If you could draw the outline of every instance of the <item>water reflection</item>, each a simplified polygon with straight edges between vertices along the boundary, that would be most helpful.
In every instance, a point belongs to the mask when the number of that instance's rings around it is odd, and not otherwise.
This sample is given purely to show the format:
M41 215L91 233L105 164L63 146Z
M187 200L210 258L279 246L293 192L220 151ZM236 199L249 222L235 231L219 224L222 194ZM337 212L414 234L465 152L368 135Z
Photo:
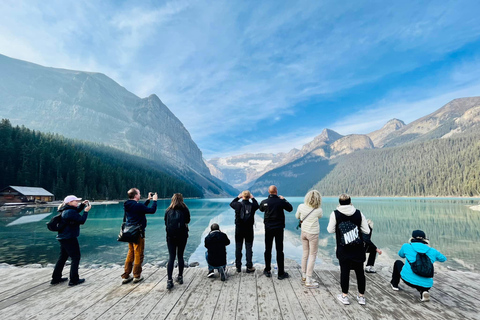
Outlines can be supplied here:
M427 233L432 245L446 255L449 260L444 264L461 269L478 270L480 251L476 243L480 235L480 212L471 210L467 207L478 203L474 200L456 199L369 198L353 198L353 204L375 223L374 228L373 241L377 246L395 253L409 238L413 229L422 229ZM13 208L0 211L0 262L21 265L32 263L55 263L59 251L55 233L47 230L45 224L56 211L54 208ZM97 205L92 208L87 223L81 227L80 243L82 252L82 264L123 264L128 245L115 241L123 218L123 204L116 205ZM204 253L203 240L213 222L219 223L223 231L227 233L232 242L228 249L228 262L234 261L234 211L228 206L231 199L197 200L186 200L192 214L189 238L185 253L187 259L204 263ZM145 262L156 263L167 260L168 253L165 239L164 212L171 201L163 200L158 202L158 209L156 215L149 215L146 236ZM321 232L319 261L326 260L335 261L335 245L334 236L327 233L326 228L330 214L337 204L337 198L324 198L322 206L325 215L320 220ZM286 257L300 261L302 251L299 237L300 231L295 229L297 223L293 212L286 217L285 246ZM262 214L257 214L254 247L254 261L263 263L264 239ZM288 198L295 210L304 198Z

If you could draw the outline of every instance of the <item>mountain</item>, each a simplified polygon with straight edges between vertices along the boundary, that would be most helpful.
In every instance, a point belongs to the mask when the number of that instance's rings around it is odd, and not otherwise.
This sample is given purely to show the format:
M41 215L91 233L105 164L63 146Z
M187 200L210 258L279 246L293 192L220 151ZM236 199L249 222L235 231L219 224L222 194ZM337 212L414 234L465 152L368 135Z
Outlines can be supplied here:
M155 94L145 98L139 98L105 75L98 73L77 71L45 67L0 55L0 118L8 118L15 125L23 125L29 128L43 132L57 133L66 137L104 144L137 156L152 160L168 172L202 189L205 196L224 196L234 193L234 189L219 181L211 175L203 160L201 152L184 126Z
M405 123L402 121L397 119L393 119L389 121L380 129L367 134L369 136L373 143L376 148L380 148L384 146L384 141L387 136L396 131L404 127L405 127Z

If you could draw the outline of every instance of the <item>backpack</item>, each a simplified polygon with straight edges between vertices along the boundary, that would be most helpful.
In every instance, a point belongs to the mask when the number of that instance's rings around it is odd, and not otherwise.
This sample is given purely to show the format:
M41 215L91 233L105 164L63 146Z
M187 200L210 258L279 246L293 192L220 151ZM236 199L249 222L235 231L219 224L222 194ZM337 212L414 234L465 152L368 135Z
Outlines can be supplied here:
M350 246L363 244L363 240L360 238L359 229L357 225L350 221L343 221L338 224L338 229L340 233L340 245L343 246Z
M434 274L434 268L433 264L430 259L426 253L423 253L417 252L416 256L416 260L413 263L407 260L409 263L413 272L419 276L429 278L433 278Z
M65 222L62 218L62 214L60 211L60 213L51 218L51 220L50 221L46 223L48 230L56 232L60 232L64 230L67 224Z
M179 232L186 230L186 224L185 224L183 212L179 210L172 209L168 211L167 216L167 220L166 229L167 233L171 236L179 235Z
M253 217L252 210L252 204L250 203L247 204L243 203L240 211L240 220L243 222L248 222Z

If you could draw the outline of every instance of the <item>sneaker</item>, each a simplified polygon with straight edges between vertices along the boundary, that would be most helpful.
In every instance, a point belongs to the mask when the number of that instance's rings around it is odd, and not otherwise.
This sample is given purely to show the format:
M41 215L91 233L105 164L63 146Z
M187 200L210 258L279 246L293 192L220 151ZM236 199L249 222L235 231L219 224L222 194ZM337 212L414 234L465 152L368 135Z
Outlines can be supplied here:
M289 274L286 272L285 271L282 275L278 275L278 279L281 280L288 278L289 278Z
M263 273L266 277L270 278L272 274L271 275L271 271L264 270Z
M57 280L52 279L50 283L51 285L55 285L66 281L69 279L67 278L61 278Z
M236 269L237 273L241 273L242 269L241 271L241 267L237 267ZM248 268L247 267L247 269L248 269Z
M399 291L399 288L394 286L392 283L390 283L391 287L394 291Z
M345 305L349 305L350 303L348 296L343 296L343 294L338 294L337 297L338 300Z
M133 279L133 277L129 276L128 278L124 278L122 281L122 284L126 284L132 281Z
M221 276L221 281L225 281L226 279L225 270L223 268L219 268L220 278Z
M85 279L78 279L78 280L74 282L71 281L67 284L70 286L75 286L81 284L85 282Z
M302 282L306 282L306 278L304 277L302 277L301 280Z
M376 273L376 271L374 267L375 266L366 266L365 268L365 272L368 273Z
M213 270L209 270L207 276L207 278L213 278L214 276L214 271Z
M180 284L183 284L183 276L180 276L180 275L176 277L176 282Z
M428 291L423 291L421 294L421 301L426 302L426 301L430 301L430 295Z
M174 286L173 281L172 279L168 280L167 279L167 284L166 288L167 290L171 290Z
M145 277L141 276L137 278L135 278L133 279L133 283L138 283L144 280L144 278Z
M256 269L254 268L256 267L252 267L248 268L247 266L246 271L246 273L251 273L255 272Z
M305 283L305 287L308 288L317 288L319 287L319 283L314 281L310 282Z
M363 296L358 296L357 294L357 300L360 305L365 305L366 303L365 297Z

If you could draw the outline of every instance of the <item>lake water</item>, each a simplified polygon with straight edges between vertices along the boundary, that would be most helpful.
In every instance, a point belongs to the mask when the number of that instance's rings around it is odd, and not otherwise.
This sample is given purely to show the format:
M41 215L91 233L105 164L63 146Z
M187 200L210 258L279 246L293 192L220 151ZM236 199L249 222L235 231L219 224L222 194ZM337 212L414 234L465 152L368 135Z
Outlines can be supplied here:
M457 269L476 271L480 268L480 247L478 243L480 236L480 212L471 210L469 206L478 204L478 200L469 199L389 198L353 198L353 204L375 223L372 240L380 248L385 250L386 255L395 258L400 246L410 238L413 229L423 229L430 239L431 245L447 256L448 260L444 265ZM55 263L59 252L59 246L55 238L56 233L48 231L45 224L57 210L53 208L36 208L10 209L0 211L0 262L18 265ZM81 265L99 264L104 265L118 264L123 265L128 245L115 241L123 218L123 204L93 206L86 224L81 227L80 243L82 255ZM234 262L234 212L229 206L231 199L196 199L186 201L192 216L189 237L185 257L190 262L197 261L205 266L203 240L209 229L210 223L217 222L233 243L228 248L228 262ZM165 238L164 212L171 201L163 200L158 202L157 214L147 216L148 224L146 235L145 262L154 264L167 260L168 255ZM328 260L336 263L334 235L328 234L326 228L330 214L338 204L337 198L324 198L322 205L324 216L320 221L321 230L320 234L318 264ZM300 261L302 252L301 243L299 239L300 230L296 230L297 221L293 214L303 198L298 197L288 198L294 207L293 213L287 213L285 236L285 257ZM263 221L263 213L257 211L255 228L254 255L254 262L263 263L264 242Z

